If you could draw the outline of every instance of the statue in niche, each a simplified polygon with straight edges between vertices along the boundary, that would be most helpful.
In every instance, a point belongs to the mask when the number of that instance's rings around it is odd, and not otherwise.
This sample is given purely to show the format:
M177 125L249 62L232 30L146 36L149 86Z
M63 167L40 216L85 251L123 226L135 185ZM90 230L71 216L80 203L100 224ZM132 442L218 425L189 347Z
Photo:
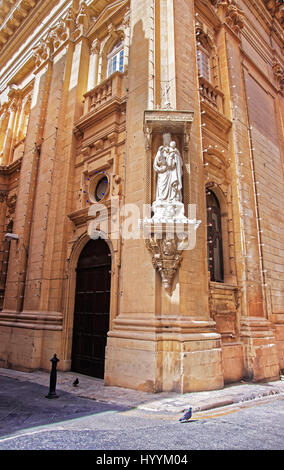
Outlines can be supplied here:
M170 141L170 143L165 145L160 146L155 157L153 167L157 175L156 202L160 201L171 202L182 202L182 159L179 150L177 149L175 141Z

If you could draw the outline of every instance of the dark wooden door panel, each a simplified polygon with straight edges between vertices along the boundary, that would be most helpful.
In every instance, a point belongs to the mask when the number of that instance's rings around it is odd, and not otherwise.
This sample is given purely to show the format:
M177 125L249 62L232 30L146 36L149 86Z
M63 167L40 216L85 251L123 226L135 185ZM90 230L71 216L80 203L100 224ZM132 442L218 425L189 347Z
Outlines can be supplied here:
M102 378L104 377L104 370L105 350L109 325L110 291L110 279L111 259L109 255L109 249L105 241L99 240L90 240L83 250L78 262L74 318L72 354L72 370L84 374Z

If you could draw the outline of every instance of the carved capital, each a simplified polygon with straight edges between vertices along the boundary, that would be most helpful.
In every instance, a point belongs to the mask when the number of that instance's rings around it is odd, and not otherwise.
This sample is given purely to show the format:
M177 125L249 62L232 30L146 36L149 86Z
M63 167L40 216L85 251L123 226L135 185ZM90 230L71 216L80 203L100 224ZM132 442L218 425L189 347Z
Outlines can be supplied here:
M49 30L47 34L39 43L33 50L33 54L35 62L35 66L38 67L46 61L51 59L53 54L65 41L69 39L70 35L69 29L67 23L66 18L60 21L59 21L57 25Z
M223 19L231 28L234 32L238 34L239 32L244 26L245 13L237 4L236 0L219 0L217 4L218 8L218 12Z

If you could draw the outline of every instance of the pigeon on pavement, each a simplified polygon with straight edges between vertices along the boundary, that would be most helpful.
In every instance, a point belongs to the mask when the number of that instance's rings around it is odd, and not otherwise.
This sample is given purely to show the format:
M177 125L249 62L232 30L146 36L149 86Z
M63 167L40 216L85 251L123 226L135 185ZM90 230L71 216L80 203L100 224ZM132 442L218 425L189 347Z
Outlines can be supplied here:
M73 383L73 386L76 387L79 383L79 381L77 377Z
M192 408L190 407L186 413L185 413L183 417L178 420L181 422L185 422L189 421L192 415Z

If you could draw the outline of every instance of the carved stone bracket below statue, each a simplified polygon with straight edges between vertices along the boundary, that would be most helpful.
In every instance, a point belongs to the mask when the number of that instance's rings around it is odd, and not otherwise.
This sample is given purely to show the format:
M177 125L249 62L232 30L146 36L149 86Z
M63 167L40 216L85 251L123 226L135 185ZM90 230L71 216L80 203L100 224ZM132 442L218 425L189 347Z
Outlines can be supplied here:
M201 222L193 219L186 219L184 216L185 223L178 223L170 221L167 223L162 223L154 222L153 219L144 219L140 221L140 226L143 230L143 237L145 240L146 245L152 256L152 263L154 268L160 273L163 286L167 291L171 291L173 279L179 267L182 260L182 254L185 249L191 249L195 244L195 233L200 223Z
M163 286L164 286L167 291L171 288L173 278L182 260L182 252L178 250L178 241L176 236L172 239L162 238L158 238L154 236L147 240L146 241L146 245L152 255L152 261L154 268L158 270L161 276Z

